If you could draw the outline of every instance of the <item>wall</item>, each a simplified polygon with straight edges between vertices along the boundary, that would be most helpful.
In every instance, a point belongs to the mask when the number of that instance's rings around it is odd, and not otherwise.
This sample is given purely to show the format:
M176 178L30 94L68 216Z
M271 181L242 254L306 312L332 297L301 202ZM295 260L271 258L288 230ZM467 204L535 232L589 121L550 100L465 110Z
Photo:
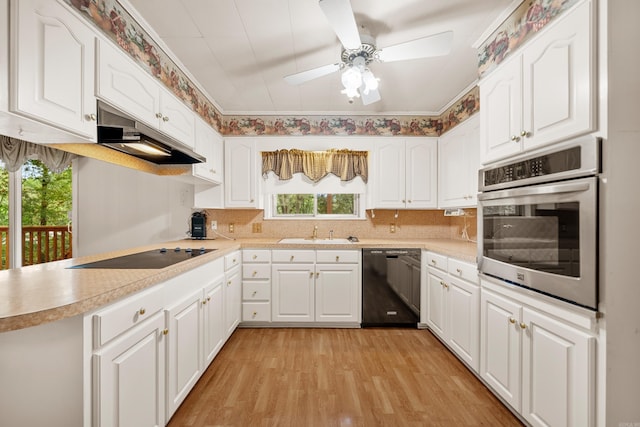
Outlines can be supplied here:
M188 230L193 198L193 185L184 183L172 178L154 175L88 158L80 158L74 171L78 189L74 195L74 203L77 207L78 216L73 228L77 243L74 249L74 256L83 256L184 238Z
M228 210L208 209L207 214L207 237L216 237L211 231L210 224L211 220L217 220L218 232L225 236L235 238L262 238L307 237L311 236L314 226L318 225L318 237L329 237L329 230L334 230L334 237L342 237L355 236L361 238L399 239L423 239L428 238L461 239L462 231L464 227L465 219L461 217L445 217L442 210L398 210L398 218L394 217L396 210L375 210L375 217L371 219L371 211L367 211L367 220L263 220L263 210ZM470 238L476 240L476 209L468 209L469 216L466 221ZM261 224L262 232L257 234L253 232L253 224ZM390 223L396 224L396 233L390 233ZM234 223L234 233L229 233L229 223Z
M640 108L638 101L640 94L640 49L635 45L640 38L640 27L637 22L640 15L640 2L633 0L610 0L602 2L607 8L606 30L608 42L601 51L601 58L607 66L601 70L601 89L608 92L608 100L602 120L608 128L605 134L603 168L604 176L601 194L600 276L606 311L604 318L607 330L606 365L606 426L619 427L640 426L640 298L640 288L638 276L638 243L640 239L640 228L637 223L640 210L640 197L636 187L640 180L640 169L637 164L640 157Z

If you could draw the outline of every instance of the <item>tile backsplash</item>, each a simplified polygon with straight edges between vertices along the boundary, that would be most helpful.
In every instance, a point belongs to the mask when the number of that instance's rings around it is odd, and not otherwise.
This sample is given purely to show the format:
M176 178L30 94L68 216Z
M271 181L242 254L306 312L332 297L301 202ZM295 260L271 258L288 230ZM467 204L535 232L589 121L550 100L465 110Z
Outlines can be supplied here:
M372 211L367 211L367 220L272 220L263 220L263 210L207 209L207 237L216 236L211 230L211 220L217 221L218 233L228 237L241 238L272 238L295 237L311 237L314 227L318 225L318 238L329 237L329 231L333 230L335 238L354 236L361 238L402 239L437 238L452 239L462 239L465 222L469 239L476 240L476 209L465 209L466 217L445 217L442 210L399 210L396 218L396 210L375 210L372 218ZM395 233L391 233L391 224L394 224ZM229 230L233 223L233 233Z

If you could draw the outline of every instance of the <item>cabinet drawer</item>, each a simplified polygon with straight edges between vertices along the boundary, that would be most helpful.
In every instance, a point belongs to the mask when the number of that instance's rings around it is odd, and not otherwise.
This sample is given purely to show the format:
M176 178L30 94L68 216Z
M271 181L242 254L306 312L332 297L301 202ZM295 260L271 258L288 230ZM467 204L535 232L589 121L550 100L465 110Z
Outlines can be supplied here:
M98 348L135 325L142 322L163 308L164 299L163 288L161 284L150 289L142 291L110 306L100 311L93 315L94 344L94 348Z
M243 264L242 271L243 269L243 279L270 279L271 269L270 264Z
M318 250L316 255L316 259L318 263L358 263L360 259L360 251L346 250Z
M272 262L277 263L311 263L315 262L315 250L272 250Z
M447 257L436 253L431 252L427 252L425 261L427 266L439 269L443 271L447 271Z
M257 303L253 302L244 302L242 308L242 322L271 322L271 307L270 303L266 302Z
M271 294L271 289L270 282L243 282L243 292L242 297L244 301L269 301Z
M240 251L235 251L225 256L225 271L227 271L236 266L240 264L241 260L241 255Z
M243 263L266 263L270 262L271 254L270 250L246 249L242 251L242 259Z
M452 258L448 258L448 271L450 275L454 277L458 277L473 283L476 284L478 283L478 276L477 265L468 263Z

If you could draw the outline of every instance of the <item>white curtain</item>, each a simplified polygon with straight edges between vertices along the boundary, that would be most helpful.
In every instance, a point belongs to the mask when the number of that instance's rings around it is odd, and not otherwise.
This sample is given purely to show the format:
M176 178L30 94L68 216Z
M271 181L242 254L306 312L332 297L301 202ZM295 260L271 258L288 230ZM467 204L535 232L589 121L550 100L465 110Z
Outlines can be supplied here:
M16 172L27 160L39 160L49 168L52 172L59 173L69 166L72 160L77 157L76 155L43 145L36 144L13 138L2 135L0 135L0 160L5 164L5 168L10 172Z

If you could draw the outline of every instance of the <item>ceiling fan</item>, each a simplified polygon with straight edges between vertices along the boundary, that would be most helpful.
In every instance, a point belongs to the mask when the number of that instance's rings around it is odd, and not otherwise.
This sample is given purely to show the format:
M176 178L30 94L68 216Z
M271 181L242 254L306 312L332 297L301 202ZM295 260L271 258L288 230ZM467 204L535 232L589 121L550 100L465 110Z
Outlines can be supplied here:
M449 31L378 49L374 39L370 36L359 33L351 5L349 0L319 0L319 5L343 46L340 62L326 65L286 76L283 80L292 85L298 85L343 69L341 80L345 90L341 91L348 96L350 104L356 97L361 97L364 106L381 100L378 88L378 81L368 67L373 62L389 62L447 55L450 50L454 32Z

